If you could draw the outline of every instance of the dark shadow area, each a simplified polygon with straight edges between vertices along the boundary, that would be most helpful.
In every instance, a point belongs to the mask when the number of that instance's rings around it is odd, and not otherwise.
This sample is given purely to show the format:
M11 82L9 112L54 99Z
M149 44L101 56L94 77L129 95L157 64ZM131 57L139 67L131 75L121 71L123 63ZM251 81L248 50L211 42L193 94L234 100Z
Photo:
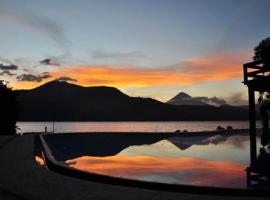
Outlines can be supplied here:
M269 187L270 185L270 140L269 125L269 121L270 99L270 38L265 38L267 39L262 40L256 48L255 46L254 53L253 62L248 63L244 64L244 84L248 86L249 100L249 111L250 133L250 152L251 162L250 166L247 170L247 183L248 187L260 187L264 186ZM260 95L258 101L260 108L260 114L262 121L263 128L261 138L260 154L257 156L256 138L257 134L256 123L255 100L255 94L257 91Z
M75 158L83 156L96 156L100 157L111 156L115 155L124 149L130 146L135 145L153 144L161 140L166 139L171 137L175 137L175 134L164 133L156 134L130 133L126 133L83 133L69 134L71 133L63 134L48 134L43 136L47 144L51 150L53 155L57 161L64 161Z
M9 88L5 82L0 80L0 112L1 110L0 119L0 134L3 135L7 135L16 134L16 121L17 111L16 100L16 96L15 92L13 92L11 88Z
M256 161L251 163L250 167L248 168L247 169L247 185L248 187L257 188L264 188L269 189L270 187L270 154L269 152L267 153L261 148L260 152Z
M233 135L228 134L227 135L205 136L181 137L182 136L177 137L169 138L167 140L182 150L185 150L189 148L194 145L209 145L210 143L213 144L217 145L218 144L221 142L225 142L228 138L232 136Z

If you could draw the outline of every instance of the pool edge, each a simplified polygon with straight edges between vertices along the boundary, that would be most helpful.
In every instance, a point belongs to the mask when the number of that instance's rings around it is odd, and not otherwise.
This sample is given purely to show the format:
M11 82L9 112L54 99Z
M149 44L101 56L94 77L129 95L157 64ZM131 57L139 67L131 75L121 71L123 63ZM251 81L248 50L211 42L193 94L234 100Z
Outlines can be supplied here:
M45 134L35 135L35 147L37 144L42 151L46 167L50 170L60 174L79 179L89 181L108 184L139 188L154 190L173 192L182 193L201 194L223 196L230 196L263 197L270 197L270 190L256 189L242 189L226 188L203 186L196 186L176 184L169 184L163 183L134 180L110 176L87 172L72 168L67 165L57 161L54 157L51 150L47 144L43 136L47 134Z

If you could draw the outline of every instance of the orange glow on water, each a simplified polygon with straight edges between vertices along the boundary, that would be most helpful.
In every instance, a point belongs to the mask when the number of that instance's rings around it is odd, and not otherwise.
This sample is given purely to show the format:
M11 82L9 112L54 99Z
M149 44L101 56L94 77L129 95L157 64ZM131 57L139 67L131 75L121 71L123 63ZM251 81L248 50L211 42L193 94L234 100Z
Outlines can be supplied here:
M35 156L35 161L40 165L44 165L45 163L43 159L44 158L38 157L40 156Z
M69 166L85 171L95 173L127 178L135 179L139 177L139 179L144 176L163 174L173 174L174 179L183 180L187 181L189 184L202 185L217 185L222 182L222 185L226 185L230 186L230 182L236 180L243 179L245 175L244 170L246 166L242 164L226 161L211 161L185 157L179 158L160 157L142 156L122 156L101 157L93 157L85 156L71 160L66 161L67 163L74 162Z

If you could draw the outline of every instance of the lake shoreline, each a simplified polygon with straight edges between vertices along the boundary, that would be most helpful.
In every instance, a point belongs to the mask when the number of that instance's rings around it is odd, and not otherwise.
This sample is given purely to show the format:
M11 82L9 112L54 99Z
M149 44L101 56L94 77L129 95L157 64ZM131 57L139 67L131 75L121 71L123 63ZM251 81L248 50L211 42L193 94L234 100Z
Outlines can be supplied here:
M107 135L122 134L127 135L125 134L130 134L135 135L133 134L146 135L150 135L148 134L157 135L163 135L170 136L168 135L174 136L185 137L204 136L224 135L226 135L231 134L229 135L237 134L241 134L245 135L249 134L249 129L239 129L225 130L227 129L223 130L204 131L188 132L176 132L178 131L172 132L136 132L138 131L131 132L106 132L102 131L98 132L62 132L64 133L58 132L52 133L54 132L27 132L19 134L21 135L30 135L49 134L103 134ZM256 130L260 133L262 129L258 129Z
M249 129L249 121L221 121L223 122L215 121L191 121L189 122L17 122L17 126L20 128L17 132L21 133L30 132L55 132L59 133L70 132L129 132L174 132L178 130L182 132L185 130L189 132L212 131L216 131L218 127L222 127L225 129ZM257 127L261 129L261 123L257 121Z

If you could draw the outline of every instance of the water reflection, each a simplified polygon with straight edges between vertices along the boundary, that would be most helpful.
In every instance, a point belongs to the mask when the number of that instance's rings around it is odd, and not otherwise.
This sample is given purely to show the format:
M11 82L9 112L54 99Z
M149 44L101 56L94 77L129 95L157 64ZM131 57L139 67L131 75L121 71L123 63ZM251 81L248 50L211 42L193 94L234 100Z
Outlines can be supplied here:
M45 165L44 159L36 155L34 158L35 162L36 162L40 165Z
M270 145L266 145L266 146L260 148L260 151L258 157L257 156L256 160L253 160L250 165L247 169L247 183L248 187L254 187L265 188L269 189L270 187L270 170L269 172L270 166Z
M171 183L197 185L214 186L240 188L246 187L246 177L245 170L249 162L249 137L246 135L227 135L225 136L218 135L214 136L178 137L161 138L157 141L151 141L154 142L145 144L141 143L136 145L129 145L121 149L118 153L108 155L96 156L97 151L89 154L82 155L73 159L71 158L65 161L72 167L82 170L95 173L140 180ZM110 146L115 144L111 142Z
M86 171L113 176L149 181L183 184L231 187L245 187L245 175L243 172L246 166L246 165L238 163L226 161L216 161L204 160L187 157L176 158L145 156L128 156L116 155L118 156L102 157L92 157L86 156L67 161L68 162L75 162L72 167Z
M121 152L119 154L132 156L137 155L142 155L160 157L189 157L202 159L207 160L214 160L218 161L220 160L231 161L239 163L248 164L249 162L249 139L247 135L237 135L223 136L218 135L210 137L201 136L191 137L178 137L168 138L151 145L131 146L125 149ZM188 143L188 148L186 147Z

